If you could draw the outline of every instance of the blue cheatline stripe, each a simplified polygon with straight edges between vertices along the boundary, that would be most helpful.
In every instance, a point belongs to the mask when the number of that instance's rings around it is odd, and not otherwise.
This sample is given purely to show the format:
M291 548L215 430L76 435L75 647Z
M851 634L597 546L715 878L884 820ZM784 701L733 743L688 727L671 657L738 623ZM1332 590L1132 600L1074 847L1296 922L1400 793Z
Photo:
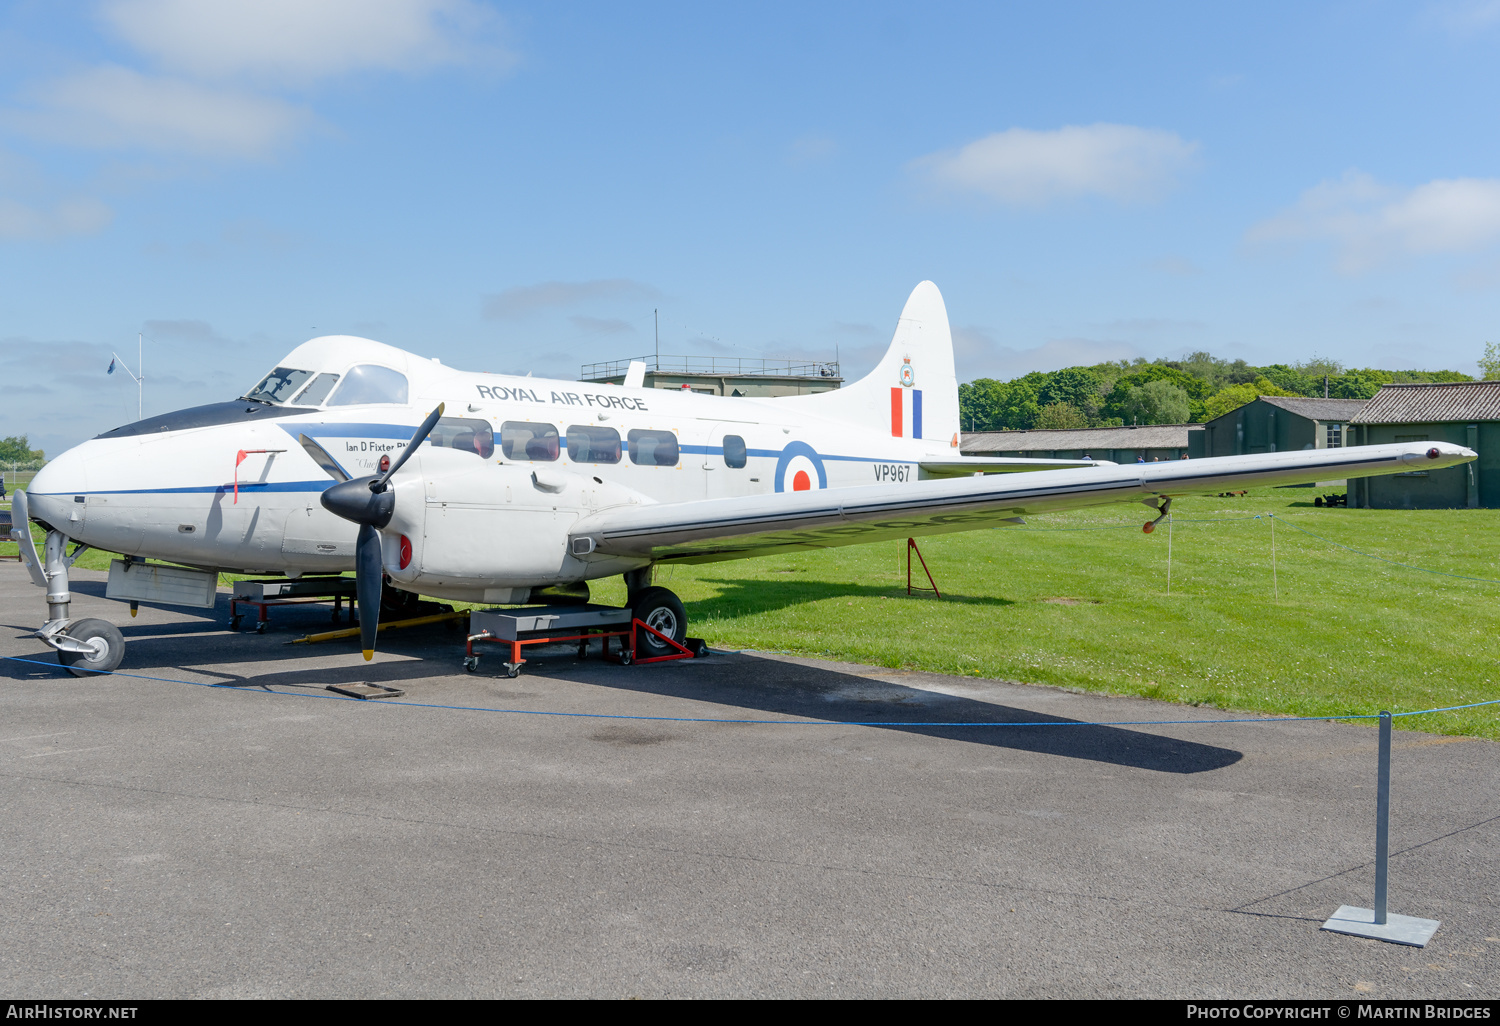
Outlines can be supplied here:
M232 483L217 485L122 490L99 490L86 493L92 495L138 495L161 494L230 493L235 489ZM270 492L301 492L312 491L321 493L329 487L331 481L325 479L317 481L278 482L239 482L240 491L252 488ZM75 493L34 493L38 495L71 495Z
M1380 713L1357 713L1329 716L1303 717L1252 717L1205 720L1123 721L1021 721L1017 722L931 721L851 721L652 716L648 715L585 713L479 707L380 699L374 704L410 707L568 718L758 725L903 727L1111 727L1210 724L1316 722L1380 718ZM97 674L275 696L364 702L368 700L337 695L271 691L269 685L249 686L186 681L113 671L89 671ZM1391 714L1392 718L1423 715L1500 704L1500 699L1462 705ZM61 670L57 664L18 657L4 656L7 660Z
M314 424L300 422L289 425L284 423L278 425L295 439L298 434L306 434L312 438L386 438L406 441L421 424L413 424L409 426L375 423L361 423L321 422Z

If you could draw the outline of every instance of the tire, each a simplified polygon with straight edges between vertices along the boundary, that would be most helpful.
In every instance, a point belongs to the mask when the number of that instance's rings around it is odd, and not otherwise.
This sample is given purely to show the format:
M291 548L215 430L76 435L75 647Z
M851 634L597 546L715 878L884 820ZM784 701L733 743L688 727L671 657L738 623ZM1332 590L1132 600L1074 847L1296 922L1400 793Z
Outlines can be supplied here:
M683 605L674 593L665 588L653 587L642 591L632 602L632 615L682 645L686 636L687 618ZM636 654L640 658L653 658L678 652L648 631L637 631L637 642L639 650Z
M65 636L80 642L97 642L100 650L96 656L58 650L58 660L72 675L80 677L89 677L115 670L122 661L125 642L122 634L112 623L98 619L84 619L71 625L63 632Z

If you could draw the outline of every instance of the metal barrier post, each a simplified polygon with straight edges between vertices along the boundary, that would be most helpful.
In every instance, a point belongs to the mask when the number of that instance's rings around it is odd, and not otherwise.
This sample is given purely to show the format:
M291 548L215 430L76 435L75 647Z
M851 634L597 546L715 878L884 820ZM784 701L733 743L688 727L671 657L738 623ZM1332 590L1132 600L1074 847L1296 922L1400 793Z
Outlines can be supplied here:
M1383 709L1379 715L1379 739L1377 781L1374 923L1380 926L1388 925L1387 898L1389 831L1390 765L1391 749L1391 714Z
M1423 948L1440 926L1440 921L1390 914L1387 908L1388 880L1391 738L1392 715L1387 710L1379 713L1379 740L1377 775L1375 887L1374 909L1343 905L1323 925L1321 929Z

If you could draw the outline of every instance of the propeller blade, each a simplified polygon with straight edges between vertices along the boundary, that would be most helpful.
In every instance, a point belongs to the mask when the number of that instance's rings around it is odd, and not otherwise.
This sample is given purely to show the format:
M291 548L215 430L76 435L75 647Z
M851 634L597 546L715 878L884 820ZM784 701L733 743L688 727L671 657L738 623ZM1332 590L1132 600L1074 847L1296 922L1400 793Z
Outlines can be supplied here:
M350 477L325 449L318 443L304 434L299 434L298 441L308 454L321 469L336 481L341 483L349 481Z
M364 658L367 662L373 658L378 629L383 575L380 535L374 527L368 524L361 524L356 543L356 587L361 645Z
M371 492L384 492L388 482L427 437L443 414L446 405L441 403L428 416L413 435L410 443L391 465L389 470L370 483Z

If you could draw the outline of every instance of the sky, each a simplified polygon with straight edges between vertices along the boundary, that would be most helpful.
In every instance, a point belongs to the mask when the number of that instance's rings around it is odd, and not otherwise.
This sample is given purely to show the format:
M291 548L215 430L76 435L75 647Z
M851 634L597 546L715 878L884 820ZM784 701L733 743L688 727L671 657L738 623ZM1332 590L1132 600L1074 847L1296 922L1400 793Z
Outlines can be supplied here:
M924 278L938 283L949 308L961 381L1112 359L1174 358L1199 349L1260 364L1332 357L1348 366L1475 370L1500 314L1500 1L1213 4L784 3L512 3L495 0L98 0L73 4L12 0L0 8L0 437L24 433L49 455L137 417L137 333L142 334L145 415L240 396L296 344L321 334L362 334L462 368L577 378L582 364L652 353L672 354L839 359L846 377L862 375L885 349L906 296Z

